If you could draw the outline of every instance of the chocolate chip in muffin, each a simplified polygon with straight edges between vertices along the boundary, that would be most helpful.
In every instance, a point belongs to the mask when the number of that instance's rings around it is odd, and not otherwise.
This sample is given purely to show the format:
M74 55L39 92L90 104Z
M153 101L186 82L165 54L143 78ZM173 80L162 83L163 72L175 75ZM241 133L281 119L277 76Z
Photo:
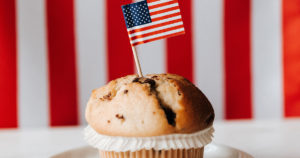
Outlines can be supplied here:
M124 89L124 94L127 94L128 92L127 88L125 91Z
M135 78L134 78L132 82L139 82L139 79L141 79L137 77Z
M165 105L164 105L161 98L159 97L158 92L156 89L155 82L154 80L149 79L147 82L148 84L149 82L150 86L152 81L154 81L154 83L152 83L152 85L154 85L152 89L151 87L152 92L156 95L156 98L158 101L162 110L164 111L166 119L167 119L168 123L169 124L175 127L176 125L176 120L175 122L176 117L176 113L169 107L171 106ZM155 114L155 112L152 113Z
M107 119L107 123L110 123L112 121L108 120Z
M173 126L176 126L176 120L175 122L176 114L172 109L161 104L161 108L164 110L168 123L169 124Z
M156 85L156 82L154 80L147 78L143 83L151 84L150 85L151 89L154 89Z
M117 118L121 120L125 120L124 116L120 114L116 114L116 118Z
M150 78L154 79L158 79L158 76L155 75Z
M110 91L107 95L103 96L103 99L107 100L111 100L112 98L111 97L111 93Z
M134 81L131 82L135 82L143 84L149 84L152 91L155 87L156 85L156 83L153 79L147 78L138 78L138 77L132 80Z

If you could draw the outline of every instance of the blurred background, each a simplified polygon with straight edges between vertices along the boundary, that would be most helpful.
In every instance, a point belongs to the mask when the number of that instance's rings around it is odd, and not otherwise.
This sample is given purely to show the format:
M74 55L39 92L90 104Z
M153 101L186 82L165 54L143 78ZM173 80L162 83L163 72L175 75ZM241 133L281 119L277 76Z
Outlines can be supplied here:
M0 128L21 128L78 125L85 124L84 113L85 106L92 90L101 86L113 79L126 75L135 73L135 67L124 20L122 14L121 5L131 3L129 0L0 0ZM185 35L175 37L138 46L138 52L144 74L151 73L174 73L182 75L196 84L207 96L212 103L218 120L239 119L283 119L293 117L300 117L300 0L179 0L181 10L186 31Z

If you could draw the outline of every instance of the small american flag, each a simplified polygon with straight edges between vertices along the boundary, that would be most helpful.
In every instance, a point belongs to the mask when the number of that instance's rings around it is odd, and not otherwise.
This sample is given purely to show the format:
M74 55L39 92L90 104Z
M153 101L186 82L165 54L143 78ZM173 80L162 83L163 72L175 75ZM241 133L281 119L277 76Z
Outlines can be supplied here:
M139 2L126 5L123 5L122 8L124 16L126 23L127 29L131 44L133 46L161 39L179 35L185 33L185 32L178 2L178 0L145 0Z

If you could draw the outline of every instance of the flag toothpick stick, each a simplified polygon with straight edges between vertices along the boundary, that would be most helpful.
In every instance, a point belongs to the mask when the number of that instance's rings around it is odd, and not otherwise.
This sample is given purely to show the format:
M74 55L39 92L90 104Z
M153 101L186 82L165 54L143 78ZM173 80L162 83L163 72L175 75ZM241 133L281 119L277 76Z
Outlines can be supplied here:
M143 76L140 64L136 49L133 45L132 48L132 49L134 57L135 63L139 77L143 77Z

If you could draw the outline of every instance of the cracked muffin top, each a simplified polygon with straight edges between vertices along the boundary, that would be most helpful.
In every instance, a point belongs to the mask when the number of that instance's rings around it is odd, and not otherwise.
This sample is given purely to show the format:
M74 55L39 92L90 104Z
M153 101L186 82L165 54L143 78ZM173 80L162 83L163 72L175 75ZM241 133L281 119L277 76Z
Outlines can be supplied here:
M100 134L112 136L139 137L144 137L155 136L178 133L193 133L206 128L212 125L215 116L212 106L206 97L198 88L185 78L174 74L153 74L140 78L136 75L131 75L114 80L102 87L93 91L91 96L88 102L85 115L86 119L90 126Z

